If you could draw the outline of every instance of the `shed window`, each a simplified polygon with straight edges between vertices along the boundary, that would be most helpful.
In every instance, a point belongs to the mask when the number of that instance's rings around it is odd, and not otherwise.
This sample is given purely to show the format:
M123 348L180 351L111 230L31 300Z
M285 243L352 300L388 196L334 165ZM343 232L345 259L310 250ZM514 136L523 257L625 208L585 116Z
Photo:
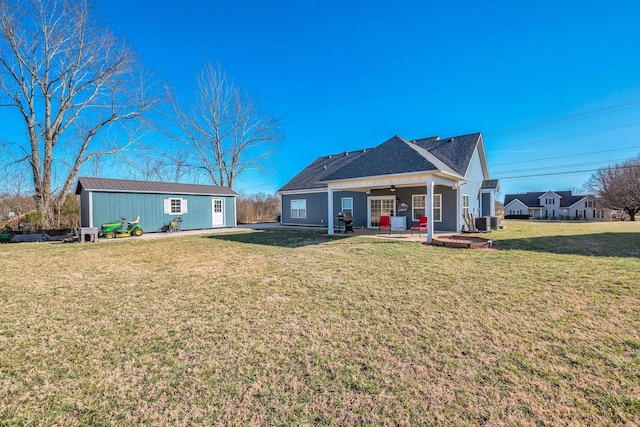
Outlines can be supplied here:
M291 218L306 218L306 199L301 199L299 200L291 200Z
M187 213L187 199L175 198L170 198L168 199L164 199L164 213L167 214L176 215L183 214Z

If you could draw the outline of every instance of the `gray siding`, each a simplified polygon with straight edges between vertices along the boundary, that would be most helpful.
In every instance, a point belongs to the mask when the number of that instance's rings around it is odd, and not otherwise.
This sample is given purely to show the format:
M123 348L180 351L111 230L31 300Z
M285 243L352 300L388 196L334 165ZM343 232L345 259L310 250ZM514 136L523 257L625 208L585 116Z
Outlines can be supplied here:
M460 186L460 198L464 194L469 195L469 212L476 217L481 216L480 207L480 189L485 178L482 171L480 157L476 146L468 168L466 177L468 182ZM460 218L461 224L463 223L462 217ZM460 200L460 206L462 206L462 200Z
M282 216L281 223L286 224L320 226L327 226L328 222L327 193L303 193L305 194L287 195L282 195ZM334 213L334 224L337 226L336 216L342 209L342 198L353 197L354 211L353 215L354 217L353 227L365 227L367 218L367 201L365 193L341 191L334 193L333 197ZM291 218L291 200L306 200L306 205L307 213L306 218Z
M234 197L228 196L208 196L169 194L147 194L131 193L97 192L93 191L93 224L97 227L106 222L113 221L123 217L130 219L140 216L141 227L146 232L161 231L163 225L167 224L172 217L177 215L164 214L164 199L171 198L182 198L188 201L188 212L182 215L183 219L182 230L195 229L204 229L212 227L212 198L221 198L225 200L225 226L231 227L235 226L235 210Z
M317 226L326 225L327 217L327 193L310 193L290 195L282 195L282 216L281 221L283 224L306 225L310 225ZM306 218L291 218L291 200L306 200Z

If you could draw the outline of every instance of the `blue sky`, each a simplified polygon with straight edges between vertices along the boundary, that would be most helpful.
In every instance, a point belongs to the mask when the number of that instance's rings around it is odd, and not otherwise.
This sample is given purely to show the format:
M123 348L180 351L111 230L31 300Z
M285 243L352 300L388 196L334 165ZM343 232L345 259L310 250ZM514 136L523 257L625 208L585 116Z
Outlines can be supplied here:
M557 171L590 170L640 154L640 28L637 24L640 2L634 1L440 2L380 1L213 1L181 2L161 0L95 0L96 11L105 24L135 47L145 65L183 91L193 90L195 74L206 61L219 62L239 85L258 96L262 109L282 118L285 137L267 172L251 173L238 181L236 191L273 193L318 156L374 146L397 134L408 139L439 135L443 137L483 131L492 176L496 177L527 177L501 180L502 194L552 189L560 190L580 188L592 172L534 177L529 176Z

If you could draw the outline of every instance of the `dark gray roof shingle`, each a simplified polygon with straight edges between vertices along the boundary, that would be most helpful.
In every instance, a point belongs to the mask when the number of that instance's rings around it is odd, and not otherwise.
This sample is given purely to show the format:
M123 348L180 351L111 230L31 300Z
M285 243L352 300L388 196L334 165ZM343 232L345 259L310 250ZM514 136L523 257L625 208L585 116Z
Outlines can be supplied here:
M327 186L321 182L329 175L351 163L356 160L368 151L367 149L350 152L344 152L327 156L323 156L318 158L307 167L295 176L278 191L289 191L307 189L325 188Z
M79 195L82 190L125 192L154 193L185 194L237 196L237 193L223 186L192 184L129 180L100 178L83 177L79 177L75 193Z
M491 179L487 180L483 180L482 184L481 185L481 189L491 189L498 190L499 186L499 180L497 179Z
M414 140L410 142L398 136L393 137L374 148L355 151L346 156L344 154L320 157L284 185L279 191L287 191L326 188L326 181L415 172L445 170L464 176L471 160L474 151L481 137L481 133L472 133L442 140L436 136Z

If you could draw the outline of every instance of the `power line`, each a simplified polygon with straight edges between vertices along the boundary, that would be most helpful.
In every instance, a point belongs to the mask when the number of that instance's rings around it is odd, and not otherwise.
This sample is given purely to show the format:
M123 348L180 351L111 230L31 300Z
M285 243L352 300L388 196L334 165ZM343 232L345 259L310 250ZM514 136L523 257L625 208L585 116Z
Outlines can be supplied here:
M640 125L640 122L633 123L619 126L585 132L574 134L557 137L531 141L525 143L510 145L510 147L517 147L545 142L552 141L580 136L588 135L596 133L604 132L623 128L628 127Z
M586 111L581 113L577 113L557 118L506 129L486 134L492 136L508 133L522 132L543 127L555 125L570 121L582 119L598 115L611 113L639 107L640 105L640 100L635 100L623 103Z
M594 154L598 154L618 151L622 151L631 149L640 148L640 146L633 146L631 147L622 148L616 149L604 150L592 152L559 156L536 159L524 160L520 161L501 163L491 165L493 166L510 165L522 163L529 163L539 161L552 160L556 159L574 157L587 155Z
M564 172L545 173L539 174L535 174L518 176L506 177L499 178L500 180L515 179L525 178L538 177L574 174L592 172L596 172L601 169L589 169L587 170L572 171ZM625 166L621 165L616 168L629 168L640 167L636 165L629 165Z
M609 164L613 162L620 162L628 159L614 159L612 160L605 160L593 162L578 163L565 165L558 165L542 167L523 169L502 171L494 172L494 174L510 173L515 172L523 172L530 171L545 170L563 168L568 168L582 166L586 166L602 164Z

